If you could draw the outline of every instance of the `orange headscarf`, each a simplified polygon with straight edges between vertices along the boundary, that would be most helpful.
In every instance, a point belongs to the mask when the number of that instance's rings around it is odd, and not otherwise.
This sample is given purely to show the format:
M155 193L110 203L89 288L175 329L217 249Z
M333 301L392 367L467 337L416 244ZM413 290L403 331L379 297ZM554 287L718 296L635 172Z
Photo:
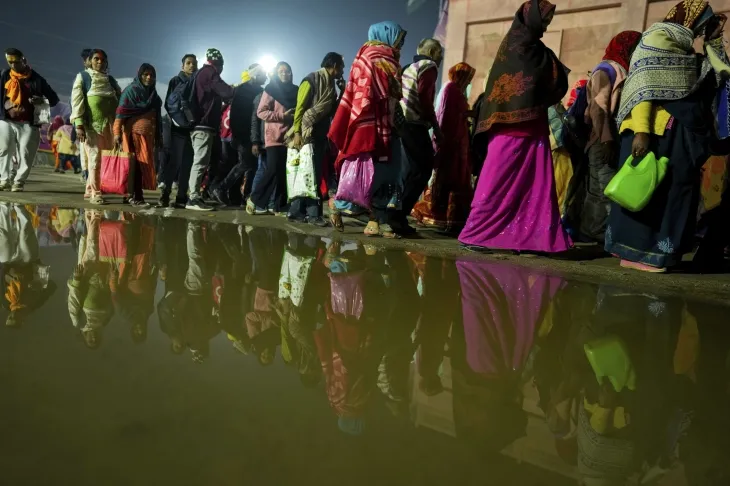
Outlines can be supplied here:
M477 70L465 62L460 62L452 67L449 71L449 80L457 84L461 87L465 89L469 84L472 80Z
M6 95L9 100L15 107L19 107L23 101L22 98L21 80L28 79L31 73L29 68L25 74L18 73L13 70L10 70L10 77L5 85Z

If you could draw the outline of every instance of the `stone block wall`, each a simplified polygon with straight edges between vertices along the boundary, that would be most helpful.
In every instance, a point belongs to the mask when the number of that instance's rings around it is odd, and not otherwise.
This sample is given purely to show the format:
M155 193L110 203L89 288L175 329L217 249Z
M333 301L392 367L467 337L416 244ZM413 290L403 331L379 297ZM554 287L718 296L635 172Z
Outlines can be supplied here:
M570 80L571 84L585 75L600 62L607 45L613 36L623 30L635 30L642 31L656 21L661 20L678 0L552 0L557 6L556 15L543 40L561 59L571 71ZM502 39L509 28L516 12L524 0L450 0L446 42L445 69L463 60L476 67L477 71L471 92L472 102L483 90L483 86ZM715 12L730 14L730 0L710 0Z

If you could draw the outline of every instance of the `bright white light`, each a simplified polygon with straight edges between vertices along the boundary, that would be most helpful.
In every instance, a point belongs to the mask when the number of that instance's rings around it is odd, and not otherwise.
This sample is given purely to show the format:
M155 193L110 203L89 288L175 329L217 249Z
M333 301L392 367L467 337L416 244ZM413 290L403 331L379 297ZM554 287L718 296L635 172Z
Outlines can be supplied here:
M263 67L267 73L271 72L275 68L277 61L275 57L269 54L263 56L256 62Z

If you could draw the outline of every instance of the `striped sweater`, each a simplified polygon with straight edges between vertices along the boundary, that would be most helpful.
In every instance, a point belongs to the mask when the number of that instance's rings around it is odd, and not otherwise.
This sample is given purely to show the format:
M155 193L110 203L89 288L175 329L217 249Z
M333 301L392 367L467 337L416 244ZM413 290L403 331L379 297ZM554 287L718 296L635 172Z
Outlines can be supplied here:
M402 75L403 96L400 103L407 123L418 123L426 125L430 125L434 119L433 106L433 98L428 106L424 106L423 94L419 88L419 84L425 73L432 69L437 73L438 68L436 64L433 60L426 58L422 58L407 66ZM434 91L435 89L435 78L438 76L434 76Z

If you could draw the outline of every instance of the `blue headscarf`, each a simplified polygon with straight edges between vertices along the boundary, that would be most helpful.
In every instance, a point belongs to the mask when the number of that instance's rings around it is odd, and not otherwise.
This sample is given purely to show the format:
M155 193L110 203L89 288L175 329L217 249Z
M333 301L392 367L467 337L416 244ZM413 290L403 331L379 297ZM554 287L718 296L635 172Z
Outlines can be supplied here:
M406 32L399 24L391 21L385 21L370 26L368 33L368 41L379 41L387 44L395 48L400 48L404 43Z

